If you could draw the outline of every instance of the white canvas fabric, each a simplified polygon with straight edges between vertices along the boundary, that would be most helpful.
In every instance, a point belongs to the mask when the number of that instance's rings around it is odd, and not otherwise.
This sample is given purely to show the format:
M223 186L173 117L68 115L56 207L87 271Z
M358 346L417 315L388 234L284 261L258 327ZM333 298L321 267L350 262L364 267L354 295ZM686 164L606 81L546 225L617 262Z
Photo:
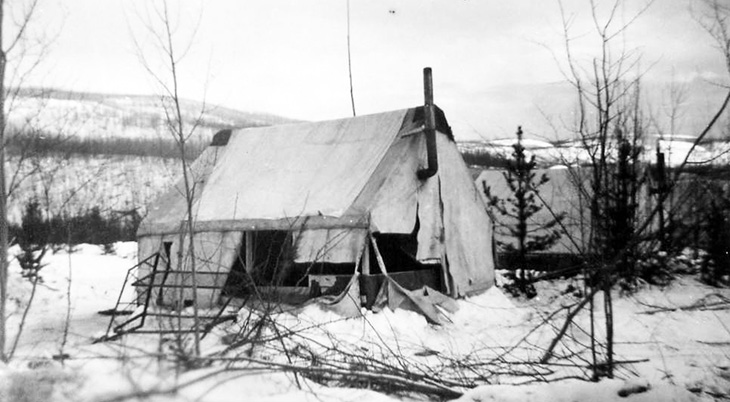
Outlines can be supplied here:
M341 217L359 195L397 136L407 110L325 122L267 127L243 130L232 135L224 153L210 175L200 199L196 218L200 221L260 219L281 219L299 216L322 216Z

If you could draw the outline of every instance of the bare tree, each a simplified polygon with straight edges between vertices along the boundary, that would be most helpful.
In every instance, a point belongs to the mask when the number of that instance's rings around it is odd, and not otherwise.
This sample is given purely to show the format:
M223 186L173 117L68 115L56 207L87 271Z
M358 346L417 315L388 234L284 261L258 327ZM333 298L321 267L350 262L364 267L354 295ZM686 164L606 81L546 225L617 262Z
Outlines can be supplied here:
M46 54L49 42L44 40L30 41L30 30L34 15L39 6L39 0L18 1L8 5L4 0L0 0L0 360L7 361L8 357L5 350L7 336L6 319L7 282L8 270L7 264L8 250L8 222L7 193L6 149L8 122L8 113L13 109L13 105L22 84L41 62Z
M143 67L156 83L160 93L160 102L164 113L167 132L173 137L178 148L181 167L184 196L186 204L186 215L184 223L185 234L187 238L187 249L184 256L179 255L178 264L182 266L184 260L191 274L193 315L194 319L194 357L200 357L200 345L197 278L195 252L193 204L195 197L195 178L188 159L186 158L189 142L199 126L206 108L205 102L192 124L186 122L182 106L180 75L181 65L193 43L199 20L191 30L182 47L178 47L178 41L183 34L180 30L180 21L175 19L166 0L149 3L145 13L139 16L149 43L153 44L151 51L146 52L140 37L133 36L138 56ZM164 67L161 71L155 68L150 52L153 52ZM179 300L179 308L183 308L183 300ZM180 247L181 253L184 247Z
M543 356L542 362L547 362L560 338L564 336L573 319L582 308L589 306L593 377L613 376L613 322L611 290L619 278L630 279L635 276L635 254L653 220L672 191L671 184L676 182L697 145L715 125L725 111L730 100L730 90L719 106L717 112L698 135L689 151L670 179L670 188L663 192L650 212L641 216L637 215L636 192L640 188L639 179L640 159L636 156L641 148L641 138L646 122L640 102L640 79L642 72L637 69L640 58L636 53L626 50L621 39L631 24L650 6L650 2L640 9L626 22L619 22L617 15L625 3L620 0L615 0L608 9L607 16L601 20L595 0L590 2L595 31L599 40L598 55L586 66L578 62L573 53L573 46L569 31L571 20L560 2L564 30L566 67L563 71L566 78L576 90L578 111L574 130L590 158L591 178L589 188L580 192L589 198L591 215L591 254L587 257L589 269L586 273L587 296L571 311ZM730 36L727 25L728 9L716 0L707 0L705 19L700 21L716 42L730 71ZM593 298L599 292L603 292L606 334L604 352L599 351L594 331Z
M703 0L703 4L700 13L695 15L697 21L710 35L714 41L716 47L723 56L726 68L730 72L730 5L719 0Z
M563 336L573 318L586 305L590 313L591 363L594 377L612 376L613 360L613 320L611 290L617 278L616 273L621 273L629 284L633 282L635 271L632 267L637 244L634 242L638 218L637 197L640 186L640 156L644 126L644 119L640 103L641 85L640 54L627 49L623 39L629 27L652 4L649 0L627 19L622 18L626 4L621 0L610 1L606 8L592 0L589 4L592 27L590 34L578 38L582 40L592 39L595 52L586 62L574 51L577 46L571 32L574 19L559 0L564 43L564 54L559 57L553 54L566 80L574 88L576 95L576 110L573 124L570 128L588 161L588 169L573 165L569 171L580 198L579 203L587 205L590 212L588 242L584 257L586 261L584 273L586 298L571 312L541 360L545 363L550 357L557 341ZM606 333L605 354L601 357L595 335L594 310L594 297L601 290L604 296L605 328Z

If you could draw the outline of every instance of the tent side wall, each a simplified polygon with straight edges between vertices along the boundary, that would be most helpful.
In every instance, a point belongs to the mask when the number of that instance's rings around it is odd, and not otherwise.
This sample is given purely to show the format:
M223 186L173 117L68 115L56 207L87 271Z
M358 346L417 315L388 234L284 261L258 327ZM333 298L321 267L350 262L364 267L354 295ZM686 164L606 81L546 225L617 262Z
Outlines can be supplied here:
M164 259L159 259L157 270L163 270L176 265L178 252L177 247L179 244L179 236L174 234L162 234L160 235L148 235L138 236L137 240L138 246L138 261L141 262L158 252L162 254L166 253L165 243L170 244L169 255ZM137 275L137 279L143 279L152 273L152 267L148 265L140 265ZM140 287L137 290L138 302L143 303L145 294L144 289ZM158 296L158 289L151 295L153 304Z
M183 253L183 262L179 266L184 273L169 277L176 286L183 286L182 290L177 295L177 289L172 289L172 299L168 293L161 303L169 304L181 299L185 303L193 302L193 278L192 271L194 263L196 273L197 295L198 306L203 308L215 306L218 302L234 261L237 257L242 238L242 232L229 231L225 232L206 232L196 233L193 237L193 243L194 251L189 249L189 237L184 238Z
M234 261L237 256L242 237L242 232L230 231L226 232L203 232L194 234L194 258L196 274L196 283L198 287L197 298L199 307L211 307L217 304L222 290ZM158 287L153 295L153 302L159 302L164 305L184 304L193 300L192 287L192 261L193 253L189 253L189 237L182 238L178 235L156 235L139 237L138 242L140 260L159 251L164 254L165 248L164 242L171 242L169 264L164 263L164 258L156 270L161 273L156 275L155 283L159 284L165 276L165 284L172 287L163 287L160 295ZM140 267L139 277L142 278L150 273L150 267ZM144 289L140 288L138 294L143 295ZM183 241L182 254L180 248L181 239ZM172 271L166 275L162 272L168 270ZM183 260L179 261L179 256L183 256Z
M451 285L450 294L454 297L460 297L486 290L494 284L494 254L492 241L493 231L492 222L487 213L486 206L455 144L443 135L437 135L438 156L440 161L438 174L444 232L445 251Z

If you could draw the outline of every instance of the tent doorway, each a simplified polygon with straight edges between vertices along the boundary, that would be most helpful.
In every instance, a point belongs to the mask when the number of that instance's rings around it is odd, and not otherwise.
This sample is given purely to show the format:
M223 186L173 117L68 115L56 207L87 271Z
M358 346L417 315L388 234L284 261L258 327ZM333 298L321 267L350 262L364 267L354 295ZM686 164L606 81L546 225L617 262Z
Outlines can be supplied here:
M407 290L415 290L427 286L439 291L443 291L443 269L441 263L424 263L417 260L416 256L418 244L415 230L413 234L374 233L373 237L389 277ZM370 308L375 301L377 295L385 280L384 274L381 269L377 259L378 257L373 247L369 247L369 272L363 272L361 279L361 289L364 296L364 302L366 307Z
M286 231L247 231L243 233L242 240L223 289L224 296L241 297L251 293L253 285L260 286L280 286L286 283L293 265L294 251L290 233Z
M244 232L236 257L233 262L222 292L222 296L242 298L264 291L272 292L275 288L278 293L292 293L318 296L324 293L328 294L345 288L347 280L338 278L337 284L330 284L324 289L319 282L312 288L313 282L310 278L324 275L335 276L351 277L355 269L355 263L332 263L320 261L296 262L296 236L290 231L265 231L248 231Z

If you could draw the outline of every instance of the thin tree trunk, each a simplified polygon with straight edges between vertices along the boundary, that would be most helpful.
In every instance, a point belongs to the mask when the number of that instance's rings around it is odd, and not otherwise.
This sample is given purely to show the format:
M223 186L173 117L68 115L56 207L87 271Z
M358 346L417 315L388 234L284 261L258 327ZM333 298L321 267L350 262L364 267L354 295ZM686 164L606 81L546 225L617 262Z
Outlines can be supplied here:
M195 356L200 358L201 354L200 347L199 321L197 278L196 274L197 270L195 258L194 235L193 210L193 195L189 180L189 174L187 170L187 164L183 156L183 172L186 191L187 213L187 230L189 234L189 249L187 254L190 256L190 261L192 288L193 308L194 329L193 333L194 339ZM180 149L184 150L184 147Z
M600 377L597 371L597 359L596 346L595 323L595 314L594 297L591 295L589 303L590 338L591 356L591 368L593 372L593 380L597 382ZM588 288L584 281L584 294L588 294ZM584 274L584 278L588 277L587 274Z
M2 39L4 16L4 1L0 0L0 360L6 362L8 358L5 352L6 340L6 331L7 327L6 316L7 285L8 271L7 262L8 246L7 198L5 178L6 177L5 164L5 129L6 125L5 116L5 73L7 60Z
M71 302L71 292L73 268L72 263L72 256L74 249L72 242L72 236L70 223L67 227L67 247L68 269L68 277L66 293L66 314L63 332L58 357L64 365L66 355L64 351L68 341L68 337L70 329L72 307Z
M170 59L171 77L173 81L173 99L175 110L175 127L178 144L179 146L185 192L187 223L187 229L189 237L189 248L187 254L190 258L190 263L192 287L192 295L194 327L194 349L196 358L200 357L199 311L198 306L197 283L194 241L193 205L194 197L189 168L186 159L186 141L183 120L183 116L180 105L180 98L178 92L177 62L173 56L174 47L172 41L172 33L169 26L169 20L167 16L167 4L165 3L165 20Z
M596 287L579 302L568 314L562 326L558 331L557 335L553 339L541 358L539 362L543 364L547 363L553 356L553 352L571 324L576 315L591 301L600 288Z
M605 312L606 334L606 376L609 378L613 378L613 315L611 291L611 282L607 280L604 283L604 308Z
M175 60L171 58L171 62L175 109L175 117L177 120L177 138L180 151L180 159L182 164L183 178L185 185L185 197L187 221L187 229L189 242L187 255L190 256L190 271L193 290L193 324L195 328L193 332L195 352L195 357L200 357L200 334L198 330L200 326L200 320L198 312L198 289L197 268L195 264L195 238L193 218L193 206L194 190L190 183L190 170L185 155L185 147L186 143L182 111L180 108L180 97L178 96L177 73L176 64ZM172 54L172 41L170 41L170 51Z
M352 75L351 56L350 33L350 2L351 1L347 0L347 46L348 68L349 79L350 93L351 103L353 116L356 116L356 111L355 106L353 84Z
M13 339L12 344L8 353L7 354L7 360L11 359L15 352L18 345L23 332L27 321L27 317L36 295L38 280L38 275L37 275L31 279L32 286L30 295L26 306L23 312L20 323L18 327L18 331Z

